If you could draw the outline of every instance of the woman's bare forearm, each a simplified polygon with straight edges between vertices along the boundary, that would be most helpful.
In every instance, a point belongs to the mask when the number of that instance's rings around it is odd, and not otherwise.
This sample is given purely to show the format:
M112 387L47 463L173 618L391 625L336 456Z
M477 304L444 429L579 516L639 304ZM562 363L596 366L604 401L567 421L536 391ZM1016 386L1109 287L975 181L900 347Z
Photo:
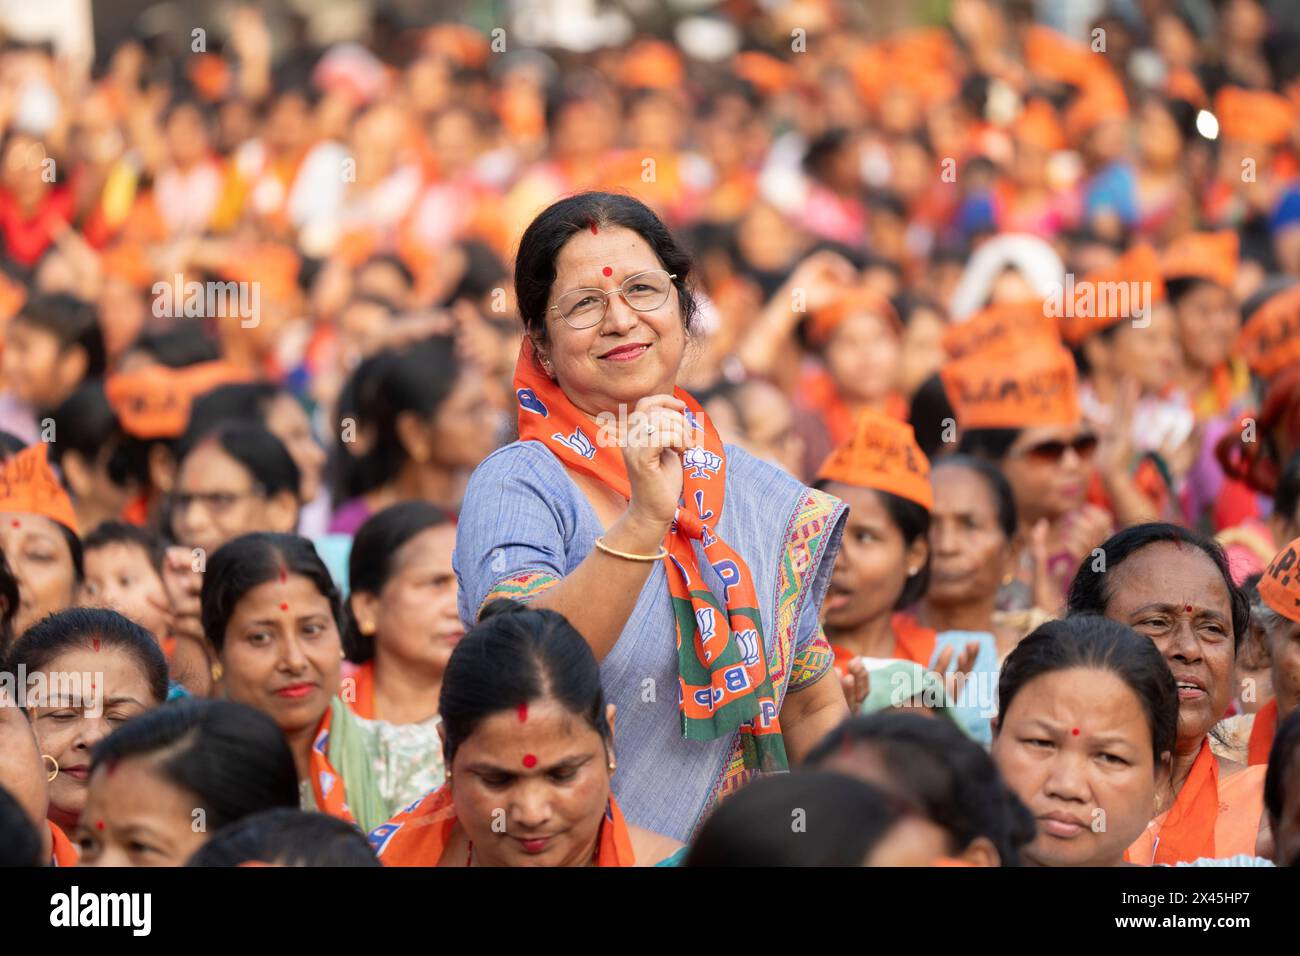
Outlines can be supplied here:
M563 614L588 642L597 660L601 661L613 649L635 606L645 582L657 562L625 559L594 548L588 556L556 585L542 592L529 603L533 607L547 609ZM609 548L630 553L647 555L659 552L667 529L627 514L612 526L603 538Z

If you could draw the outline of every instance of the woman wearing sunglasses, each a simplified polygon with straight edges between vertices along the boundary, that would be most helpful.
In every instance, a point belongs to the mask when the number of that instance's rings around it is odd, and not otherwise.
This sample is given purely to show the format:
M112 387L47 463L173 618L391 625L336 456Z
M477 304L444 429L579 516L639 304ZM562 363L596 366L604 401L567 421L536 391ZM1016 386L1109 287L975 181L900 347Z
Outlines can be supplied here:
M940 373L961 434L958 452L988 461L1000 469L1011 485L1017 509L1017 523L1025 540L1016 567L1004 578L999 603L1004 609L1040 608L1050 613L1061 606L1074 568L1111 531L1112 519L1108 511L1086 501L1099 439L1084 423L1078 402L1076 365L1072 356L1054 337L1043 336L1005 351L1000 346L973 353L949 363Z
M522 236L514 274L525 335L515 373L520 440L488 456L471 477L459 523L454 557L462 623L473 625L487 599L512 598L562 613L592 646L610 702L629 717L613 787L629 823L684 841L715 800L759 772L782 771L797 761L848 712L817 617L842 534L845 504L723 441L698 402L675 384L691 335L696 305L687 283L693 264L660 220L643 203L625 195L586 193L558 201L538 216Z

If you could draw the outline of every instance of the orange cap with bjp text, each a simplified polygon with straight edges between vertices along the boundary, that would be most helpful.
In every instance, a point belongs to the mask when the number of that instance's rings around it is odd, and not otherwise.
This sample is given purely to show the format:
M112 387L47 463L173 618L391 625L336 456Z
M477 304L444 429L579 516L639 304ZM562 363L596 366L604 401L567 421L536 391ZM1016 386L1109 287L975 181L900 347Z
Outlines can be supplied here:
M1258 588L1260 597L1270 609L1294 622L1300 623L1300 569L1296 566L1300 557L1300 537L1288 543L1273 559L1260 577Z
M1077 424L1081 417L1077 388L1077 371L1073 355L1062 346L1045 337L1021 344L987 349L950 362L940 370L941 379L961 429L1018 428Z
M1013 347L1041 337L1051 342L1059 342L1059 332L1056 322L1046 315L1044 300L1030 298L1022 301L1001 303L986 307L964 321L951 323L943 330L942 346L951 358L961 358L980 351L1002 347Z
M1166 297L1158 256L1151 246L1145 243L1135 246L1109 266L1087 274L1074 286L1074 295L1067 309L1064 302L1058 320L1063 340L1076 346L1090 336L1128 319L1137 319Z
M43 442L39 442L13 454L0 464L0 512L38 515L63 525L76 534L78 530L76 514L70 499L48 462L48 446Z
M1170 242L1161 260L1161 271L1165 281L1181 278L1201 278L1231 290L1235 280L1239 256L1239 239L1235 230L1223 230L1215 233L1188 233Z
M853 438L832 452L817 473L817 481L833 481L886 492L914 502L929 510L933 507L933 494L929 478L930 466L929 461L917 443L911 426L872 409L865 409L856 417Z

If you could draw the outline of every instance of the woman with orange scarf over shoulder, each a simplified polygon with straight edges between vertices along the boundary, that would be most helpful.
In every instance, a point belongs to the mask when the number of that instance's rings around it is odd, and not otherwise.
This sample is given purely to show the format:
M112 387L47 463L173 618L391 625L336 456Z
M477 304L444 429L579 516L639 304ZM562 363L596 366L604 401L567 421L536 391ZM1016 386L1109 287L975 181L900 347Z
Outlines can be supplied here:
M1104 562L1085 558L1070 588L1069 614L1100 614L1125 624L1153 641L1164 657L1176 681L1179 711L1169 788L1161 793L1160 811L1128 849L1127 859L1140 864L1189 862L1199 859L1254 855L1265 825L1263 801L1264 767L1249 767L1214 756L1208 735L1227 710L1233 691L1233 668L1236 648L1247 632L1249 608L1245 595L1233 583L1223 551L1212 541L1181 527L1163 522L1130 527L1110 537L1101 546Z
M482 622L469 632L450 657L440 698L441 734L447 769L447 783L369 834L372 846L386 866L649 866L664 860L681 846L674 840L626 823L610 787L617 765L614 744L614 705L605 706L598 665L586 641L562 616L499 599L485 610Z
M455 554L461 621L471 626L488 599L507 596L562 613L588 641L601 666L606 693L627 720L614 791L630 822L684 841L713 803L758 772L780 772L796 762L848 712L817 617L843 529L844 504L733 446L725 446L698 402L676 384L697 306L687 283L693 265L663 224L637 199L613 194L587 193L561 200L540 214L521 239L514 276L526 333L515 372L520 440L493 453L474 471L459 519Z
M396 726L355 716L340 696L343 648L340 636L341 600L327 569L309 541L296 535L259 532L236 537L209 556L201 594L201 624L220 661L226 697L271 715L289 742L299 779L303 807L357 823L365 831L378 825L411 800L442 782L442 768L435 733L427 723Z

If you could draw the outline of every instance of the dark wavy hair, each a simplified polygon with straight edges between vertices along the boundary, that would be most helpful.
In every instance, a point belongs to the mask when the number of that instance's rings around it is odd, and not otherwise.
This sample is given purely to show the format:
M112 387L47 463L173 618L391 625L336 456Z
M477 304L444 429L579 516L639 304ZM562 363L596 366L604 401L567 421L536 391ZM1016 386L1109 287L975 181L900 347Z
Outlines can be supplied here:
M556 275L556 261L563 247L574 234L592 227L624 227L636 233L647 242L668 273L676 275L674 282L683 323L689 334L697 311L697 305L687 282L693 268L690 255L649 207L632 196L605 192L584 192L557 201L540 213L529 225L522 236L516 258L514 280L519 311L526 331L539 342L546 342L546 313Z
M381 866L365 836L351 823L325 814L281 807L255 813L224 827L199 848L185 865L193 867L233 867L252 862L301 867Z

